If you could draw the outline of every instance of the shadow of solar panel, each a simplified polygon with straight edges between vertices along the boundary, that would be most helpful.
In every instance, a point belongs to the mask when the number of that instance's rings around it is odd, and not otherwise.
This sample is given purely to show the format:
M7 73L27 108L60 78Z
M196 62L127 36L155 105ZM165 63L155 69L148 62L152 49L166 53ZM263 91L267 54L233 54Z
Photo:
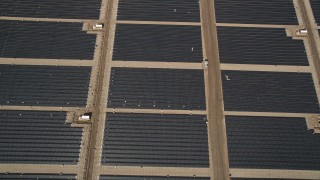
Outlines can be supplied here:
M153 69L131 68L112 68L109 91L108 107L117 108L130 108L153 109L169 109L192 110L205 110L206 107L205 100L204 79L202 70L163 69Z
M22 111L0 111L0 163L46 164L77 164L78 162L82 132L82 128L72 128L69 124L65 124L66 114L63 112L44 112Z
M210 178L204 177L170 177L164 176L166 177L152 176L100 176L100 180L210 180Z
M159 25L124 25L122 24L117 26L113 58L114 60L137 61L147 61L180 62L202 62L202 53L201 30L200 26L181 26Z
M199 1L197 0L160 0L162 1L156 0L121 0L119 1L118 20L129 20L152 21L166 21L187 22L200 22L200 18Z
M0 65L0 105L13 105L36 106L86 106L91 69L90 67L65 67L43 66L24 66Z
M313 10L313 15L314 13L315 20L318 25L320 25L320 1L318 0L310 0L311 5Z
M18 0L0 0L0 16L28 17L39 18L53 18L76 19L99 19L101 0L89 0L91 1L85 0L22 0L24 1Z
M278 112L301 113L320 113L319 106L311 74L307 73L264 72L227 71L223 71L222 74L225 110L230 111L243 111L266 112Z
M292 118L270 117L247 117L227 116L226 119L230 166L232 168L247 168L270 169L283 169L306 170L320 170L320 158L318 154L320 150L320 134L313 134L313 130L308 131L305 120L304 118Z
M299 40L294 40L286 35L285 29L274 29L252 28L226 27L218 27L218 36L219 42L220 58L222 63L249 64L259 64L282 65L297 65L306 66L308 65L308 61L304 46L303 41Z
M189 115L171 115L149 114L127 114L115 113L117 114L108 113L105 129L104 142L102 157L102 164L106 165L125 166L155 166L178 167L208 167L208 144L206 118L205 116Z
M270 0L266 1L256 0L215 0L215 9L217 21L219 23L233 23L256 24L281 24L285 25L288 24L293 25L298 24L295 11L294 5L292 0Z
M61 59L93 59L95 45L96 35L90 34L86 34L86 32L82 31L82 23L67 23L45 22L8 21L0 21L0 57L17 58L38 58Z

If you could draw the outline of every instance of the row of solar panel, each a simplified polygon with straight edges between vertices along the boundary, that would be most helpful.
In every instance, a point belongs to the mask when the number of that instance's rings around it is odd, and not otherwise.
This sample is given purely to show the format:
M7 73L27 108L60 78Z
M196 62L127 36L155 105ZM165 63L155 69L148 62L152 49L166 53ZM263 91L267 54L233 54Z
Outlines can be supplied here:
M0 57L15 58L38 58L61 59L86 59L90 60L93 58L95 43L95 35L87 34L81 30L81 24L77 23L30 22L20 21L0 21L0 40L0 44L1 50ZM117 26L113 60L138 61L186 62L203 62L202 52L201 31L200 27L194 26L176 26L154 25L119 25ZM303 41L294 40L290 37L287 37L284 29L243 28L235 27L218 27L219 43L221 63L252 64L296 65L308 65L308 62L304 47Z
M63 1L59 0L47 0L43 1L35 0L26 0L22 1L14 0L0 0L1 7L0 8L0 16L28 17L41 18L50 18L93 19L99 19L101 0L85 1L87 0L67 0ZM162 21L200 21L198 0L174 0L176 1L166 0L159 1L153 0L138 0L122 1L119 2L119 19L126 19Z
M267 1L253 0L244 0L240 1L236 0L215 0L214 3L217 20L218 23L233 23L256 24L273 24L294 25L298 24L294 4L292 0L271 0ZM128 1L124 0L119 0L118 20L131 20L154 21L189 21L198 22L200 18L199 15L200 14L199 9L198 0L178 0L172 1L168 0L160 2L156 0L132 0ZM313 9L316 21L320 24L320 15L318 9L320 9L320 5L319 0L311 0L312 9Z
M244 0L240 1L236 0L215 0L215 5L217 21L221 23L234 23L257 24L298 24L293 2L292 0L272 0L266 1L254 0ZM41 18L50 18L93 19L99 19L101 0L94 0L89 2L84 0L67 0L63 1L57 0L52 1L27 0L22 1L14 0L0 0L0 16L28 17ZM199 0L177 0L173 1L169 0L164 0L160 1L156 0L132 0L128 1L124 0L119 0L118 20L125 20L159 21L196 22L200 22ZM320 9L320 4L319 0L310 0L316 21L320 24L320 14L318 10Z
M198 62L202 62L202 51L200 27L186 26L168 26L146 25L119 25L117 26L113 60L138 61L159 61ZM285 29L242 28L236 27L218 27L218 35L221 63L251 64L263 64L286 65L308 65L308 60L304 48L303 41L294 40L286 35Z
M144 69L112 68L111 82L109 92L108 107L115 108L122 108L120 107L133 108L174 109L205 110L204 83L202 70L184 70ZM226 71L222 71L224 96L225 110L230 111L243 111L286 112L319 113L319 105L312 78L311 73L293 73L271 72L264 72Z
M102 158L102 164L107 165L145 166L188 167L208 167L208 147L206 117L198 115L177 115L108 113L106 122ZM226 116L230 166L232 168L293 169L320 170L318 153L320 149L320 136L307 129L305 118L257 117ZM65 123L65 112L0 111L0 119L1 127L6 127L1 129L0 154L0 163L71 164L77 164L79 156L82 129L72 127Z
M215 0L215 5L217 20L220 23L234 23L257 24L298 24L295 11L294 5L292 0L271 0L267 1L253 0L244 0L240 1L236 0ZM41 18L50 18L93 19L99 19L101 0L86 1L70 0L61 1L59 0L48 0L44 1L26 0L22 1L14 0L1 0L0 16L28 17ZM177 0L173 1L169 0L164 0L160 1L156 0L132 0L128 1L124 0L119 0L118 20L125 20L159 21L195 22L199 22L200 20L199 0ZM320 4L319 0L310 0L316 21L320 24L320 14L318 10L320 8Z
M276 24L298 24L292 0L272 0L266 1L254 0L244 0L240 1L234 0L215 0L215 4L217 19L218 22L227 23ZM52 1L26 0L22 1L14 0L1 0L0 16L16 16L25 17L60 18L99 19L101 0L86 1L68 0L63 1L57 0ZM177 0L173 1L169 0L164 0L160 1L156 0L132 0L128 1L124 0L119 0L119 10L118 19L123 20L163 21L187 21L200 22L199 0ZM320 5L318 0L311 0L316 18L319 22L320 19L318 11Z
M119 108L173 109L198 110L205 110L204 76L202 70L156 69L130 68L112 68L108 102L108 107ZM307 73L263 72L226 71L222 71L225 108L228 111L249 111L282 112L319 113L319 106L311 74ZM0 65L0 105L7 105L50 106L63 106L82 107L86 105L91 68L87 67L65 67L43 66L26 66Z
M149 114L132 114L108 113L105 129L104 146L102 157L102 164L114 166L163 166L170 167L174 166L185 167L208 167L209 160L208 155L206 117L197 115L171 115ZM230 166L232 168L283 169L320 170L320 157L317 155L320 149L320 135L314 134L312 130L307 130L306 122L304 118L262 117L226 116Z
M76 179L76 175L64 175L44 174L0 174L0 179L13 180L19 180L23 179L24 180L29 179L46 180L50 179L51 180L74 180ZM113 176L101 175L99 179L102 180L208 180L211 178L203 177L169 177L149 176ZM232 180L269 180L269 179L243 178L232 178ZM284 180L286 179L281 179Z

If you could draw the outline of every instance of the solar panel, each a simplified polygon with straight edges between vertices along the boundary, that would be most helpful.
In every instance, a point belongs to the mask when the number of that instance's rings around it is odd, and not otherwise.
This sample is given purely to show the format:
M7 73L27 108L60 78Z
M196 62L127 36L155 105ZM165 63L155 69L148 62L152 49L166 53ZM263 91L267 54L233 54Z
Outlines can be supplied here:
M260 28L236 27L218 27L219 52L221 63L248 64L256 64L279 65L285 65L308 66L308 59L305 50L304 44L302 40L293 40L292 37L287 37L285 29Z
M215 0L215 11L218 24L219 23L232 23L255 24L274 24L293 25L297 25L298 23L296 16L294 5L292 0L270 0L266 1L256 0Z
M319 26L320 24L320 10L319 12L320 8L320 1L318 0L310 0L311 5L313 10L313 15L314 13L315 20L318 24Z
M0 105L6 105L37 106L51 106L82 107L86 105L91 71L91 67L67 67L45 66L26 66L18 65L20 66L8 65L0 65Z
M243 71L222 71L222 75L223 87L225 110L228 111L273 112L305 113L320 113L319 105L311 74L309 73L298 73L276 72L257 72L253 71L249 72Z
M162 69L127 68L112 68L109 91L108 107L117 108L127 108L150 109L167 109L190 110L206 110L203 70Z
M208 146L206 119L206 116L190 115L172 115L150 114L132 114L108 113L105 129L104 142L104 147L102 155L102 164L106 165L123 166L158 166L171 167L175 166L186 167L209 167Z
M90 60L93 59L96 37L94 34L88 34L84 31L82 31L82 23L35 22L21 21L0 21L0 57L15 58L37 58L60 59L86 59Z
M45 112L23 111L0 111L0 163L35 164L77 164L78 162L82 132L82 128L72 128L69 124L65 124L66 116L66 112ZM0 177L5 176L11 177L11 176L2 174Z
M160 25L143 25L121 24L117 25L114 49L113 58L114 60L137 61L150 61L173 62L202 62L202 51L201 32L201 28L197 26L182 26Z
M200 22L200 18L199 1L197 0L160 0L162 1L156 0L121 0L119 1L118 20L127 20L150 21L166 21L187 22Z
M255 117L227 116L226 119L229 153L230 167L235 168L273 169L310 170L320 170L320 157L317 155L320 149L320 134L313 134L313 130L307 130L306 122L304 118L269 117Z
M89 0L91 1L85 0L22 0L24 1L18 0L0 0L0 16L26 17L41 18L54 18L77 19L98 19L100 12L101 0Z

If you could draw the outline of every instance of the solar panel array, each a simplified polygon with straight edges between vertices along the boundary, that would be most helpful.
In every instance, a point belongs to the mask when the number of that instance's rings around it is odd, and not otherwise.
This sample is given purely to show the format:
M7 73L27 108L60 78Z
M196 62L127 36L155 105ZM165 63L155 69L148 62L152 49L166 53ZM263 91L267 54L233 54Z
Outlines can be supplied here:
M113 109L127 108L131 113L106 113L101 162L102 166L168 167L189 168L209 168L207 121L206 115L192 115L193 110L206 111L204 70L181 69L112 67L110 77L110 83L106 108ZM203 63L203 54L201 36L199 0L119 0L113 57L113 61L131 61ZM288 37L284 28L271 28L275 25L298 25L294 4L292 0L271 0L267 1L255 0L215 0L215 4L218 26L218 39L221 63L229 64L274 65L305 66L309 65L303 41ZM320 170L318 154L320 147L319 137L306 128L305 118L238 116L226 116L230 168L280 169L303 170ZM83 133L83 129L73 127L66 122L66 112L36 111L12 111L0 110L0 164L25 164L78 165ZM291 72L274 72L223 70L222 79L225 111L293 113L319 114L319 104L311 73ZM26 106L31 109L38 106L63 107L86 107L92 67L29 65L2 65L0 67L0 106ZM31 61L42 59L93 60L96 46L96 35L88 33L82 30L83 23L58 22L49 22L0 20L0 58L35 58ZM23 0L0 0L0 17L56 18L79 19L99 19L101 0ZM101 175L100 180L165 180L208 180L208 177ZM0 173L0 179L77 179L77 174L60 174ZM133 113L137 109L158 110L183 110L191 114ZM319 24L318 0L310 0L316 20ZM268 28L247 28L245 24L268 25ZM226 27L224 23L242 24L243 27ZM126 21L140 21L140 24L126 24ZM143 21L150 21L159 25L148 24ZM175 22L185 22L178 26Z
M66 67L44 66L38 66L6 65L0 65L0 105L10 105L33 106L55 106L62 107L60 106L82 107L86 106L89 84L91 69L90 67Z
M295 10L294 5L292 0L270 0L266 1L256 0L215 0L215 11L218 24L219 23L229 23L252 24L264 24L297 25L298 23Z
M82 23L41 22L19 21L0 21L1 30L0 31L0 57L15 58L37 58L60 59L86 59L90 60L93 59L96 37L96 35L88 34L82 30Z
M101 164L108 166L156 167L188 167L192 168L209 167L208 139L207 132L206 117L199 115L182 115L131 113L107 113ZM202 53L201 26L179 25L122 24L128 20L141 21L200 22L199 4L198 0L174 1L136 0L128 1L120 0L117 18L121 24L117 23L115 34L115 41L113 55L113 61L132 61L201 63L203 60ZM204 80L204 70L152 68L142 68L113 67L111 71L107 107L111 109L115 108L167 110L206 110ZM167 177L131 176L100 176L100 179L153 179L157 180L164 179L210 179L195 177Z
M78 164L80 146L82 135L82 128L72 128L69 123L65 125L66 113L62 112L46 112L24 111L0 111L0 163L23 164Z
M75 19L79 18L90 19L99 19L101 0L94 0L90 1L58 0L47 1L29 0L20 1L14 0L0 0L0 16L4 19L18 19L16 20L0 20L0 56L1 60L0 71L0 107L15 107L22 110L0 110L0 117L1 130L0 135L0 163L6 168L14 167L13 173L0 173L0 179L73 179L77 179L77 173L46 173L43 167L49 167L54 172L56 167L64 165L77 168L79 161L83 132L83 127L73 127L70 123L66 123L67 114L62 107L79 108L86 107L91 74L91 67L69 65L80 60L93 60L96 46L96 35L88 33L82 30L83 23L77 22L60 22L60 20L44 19L35 20L31 18L62 18ZM32 171L41 173L32 173L28 170L18 173L17 168L28 168L38 164L40 168ZM43 59L57 63L57 65L42 65ZM24 65L20 65L16 58L22 58ZM66 66L59 65L61 59L65 61ZM8 59L12 60L12 64L7 64ZM61 107L61 112L56 110ZM17 164L17 167L12 166Z
M229 155L231 167L236 168L270 169L284 169L307 170L320 170L320 157L317 155L320 149L320 134L313 134L313 130L307 130L306 122L304 118L267 117L226 116L226 121L228 133L229 151Z
M319 105L311 74L309 73L297 73L275 72L258 72L250 71L252 72L240 71L222 71L223 83L224 98L225 110L230 111L242 111L265 112L279 112L302 113L320 113Z
M285 29L263 28L234 27L233 27L218 27L218 37L219 43L220 57L221 63L248 64L255 64L278 65L285 65L308 66L308 60L303 41L294 40L286 35Z
M267 113L278 113L279 116L283 113L297 113L316 114L320 113L318 98L312 74L299 72L270 72L261 70L225 70L221 71L224 100L224 107L226 111L243 112L242 116L226 116L229 160L231 168L264 169L319 170L319 159L316 155L320 148L319 135L313 134L313 130L307 130L306 119L300 117L269 117ZM274 25L298 25L294 4L292 0L273 0L269 1L249 0L240 1L234 0L215 0L215 8L218 23L233 23L240 24L239 27L231 27L220 24L218 28L219 53L221 62L226 64L243 65L249 64L254 66L259 65L270 65L276 68L280 65L288 65L288 67L303 66L309 65L304 42L288 36L286 30ZM317 4L319 0L311 0L316 20L318 19ZM258 117L248 115L252 112L266 113ZM253 24L257 27L251 27L247 24Z
M208 145L206 120L206 116L188 115L171 115L149 114L129 114L109 113L107 115L104 140L104 147L102 155L102 164L116 166L154 166L177 167L209 167L208 150Z
M121 24L117 25L113 58L114 60L137 61L148 61L171 62L202 62L201 28L198 26L183 26L161 25L141 25Z
M205 108L204 79L202 70L165 69L127 68L112 68L110 83L108 103L108 107L113 108L163 109L199 110L204 110Z
M99 17L101 2L101 0L89 0L91 1L85 0L22 0L24 1L18 0L0 0L0 16L26 17L43 18L54 18L77 19L98 19Z
M160 0L162 1L156 0L129 0L131 1L124 0L120 0L118 8L119 8L118 19L121 20L127 20L150 21L162 21L185 22L200 22L200 18L199 1L197 0Z

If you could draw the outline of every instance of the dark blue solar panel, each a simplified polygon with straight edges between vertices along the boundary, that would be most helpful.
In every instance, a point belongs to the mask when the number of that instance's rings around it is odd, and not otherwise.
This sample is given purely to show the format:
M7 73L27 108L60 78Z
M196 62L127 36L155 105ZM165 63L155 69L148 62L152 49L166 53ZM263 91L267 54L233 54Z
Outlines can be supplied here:
M67 67L45 66L24 66L4 65L0 65L0 105L11 105L34 106L82 106L86 105L90 80L91 67Z
M72 128L70 124L66 124L66 112L45 112L23 111L0 111L0 163L47 164L77 164L79 156L82 133L82 128Z
M68 19L66 18L73 19L99 19L101 0L0 0L0 16L28 17L41 18L59 18Z
M292 0L266 0L268 1L260 0L215 0L215 11L218 24L219 23L233 23L256 24L298 24L295 9Z
M202 62L202 53L201 30L200 26L181 26L159 25L128 25L121 24L117 26L116 33L114 50L113 57L114 60L137 61L151 61L174 62Z
M155 69L133 68L112 68L108 102L108 107L115 108L161 109L199 110L203 110L206 109L203 70L166 69Z
M219 52L221 63L248 64L258 64L281 65L287 65L308 66L308 59L306 54L304 45L303 41L299 40L293 40L292 37L287 37L285 29L255 28L229 27L218 27Z
M188 22L200 22L199 0L119 0L118 19L121 20L130 20L151 21L165 21Z
M311 74L309 73L298 73L276 72L258 72L250 71L252 72L240 71L222 71L222 75L223 87L225 110L230 111L244 111L267 112L279 112L302 113L320 113L319 105Z
M230 166L232 168L246 168L269 169L283 169L306 170L320 170L320 156L318 156L320 149L320 134L313 134L313 130L308 130L304 118L259 117L226 116L226 119L228 142Z
M320 0L310 0L311 5L313 10L313 12L315 19L319 26L320 24Z
M104 147L102 155L102 164L116 166L155 166L178 167L209 167L209 162L206 117L204 116L192 115L171 115L149 114L132 114L108 113L105 129L104 142Z
M0 57L17 58L37 58L60 59L87 59L89 60L93 59L96 37L94 34L88 34L84 31L82 31L82 23L68 23L46 22L9 21L0 21Z

